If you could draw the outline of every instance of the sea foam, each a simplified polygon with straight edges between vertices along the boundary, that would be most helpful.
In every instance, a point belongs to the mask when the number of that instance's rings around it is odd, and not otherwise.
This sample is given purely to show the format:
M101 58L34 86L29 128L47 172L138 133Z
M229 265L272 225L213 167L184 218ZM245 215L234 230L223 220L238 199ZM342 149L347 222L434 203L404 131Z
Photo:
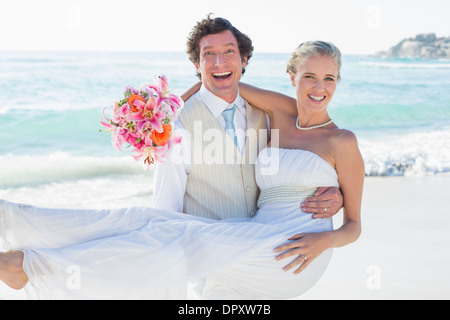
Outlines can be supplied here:
M417 132L401 135L386 135L382 137L368 139L363 137L359 142L361 151L365 161L366 171L366 176L415 176L426 175L450 172L450 132L447 128L442 130L427 132Z
M74 156L66 152L56 152L46 156L28 155L11 155L13 154L0 155L0 188L15 188L25 186L33 186L46 184L54 182L71 181L82 179L91 179L106 176L145 175L142 164L134 160L131 156L107 157Z

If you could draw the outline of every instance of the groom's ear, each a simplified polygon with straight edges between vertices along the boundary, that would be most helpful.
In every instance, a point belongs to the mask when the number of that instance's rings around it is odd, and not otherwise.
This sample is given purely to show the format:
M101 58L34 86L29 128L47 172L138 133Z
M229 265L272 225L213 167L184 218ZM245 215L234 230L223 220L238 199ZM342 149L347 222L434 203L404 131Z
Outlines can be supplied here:
M248 62L248 57L243 57L242 60L242 67L245 68L247 66Z

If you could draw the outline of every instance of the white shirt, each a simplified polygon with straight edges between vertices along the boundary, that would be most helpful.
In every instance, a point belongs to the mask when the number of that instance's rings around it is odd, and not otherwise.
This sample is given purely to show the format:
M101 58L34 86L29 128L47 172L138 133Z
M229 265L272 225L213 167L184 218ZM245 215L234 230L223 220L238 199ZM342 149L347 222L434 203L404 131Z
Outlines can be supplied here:
M182 142L172 148L164 163L156 165L153 178L153 184L154 188L153 197L153 204L155 208L160 208L178 212L182 212L187 179L191 169L191 155L190 140L183 136L184 128L179 119L175 121L174 127L182 136ZM202 86L200 90L196 93L198 97L206 106L217 120L221 126L225 129L225 120L222 113L225 109L236 104L237 106L233 121L235 126L238 143L241 154L244 149L246 136L245 133L247 129L246 108L244 99L238 95L233 103L229 103L218 97Z

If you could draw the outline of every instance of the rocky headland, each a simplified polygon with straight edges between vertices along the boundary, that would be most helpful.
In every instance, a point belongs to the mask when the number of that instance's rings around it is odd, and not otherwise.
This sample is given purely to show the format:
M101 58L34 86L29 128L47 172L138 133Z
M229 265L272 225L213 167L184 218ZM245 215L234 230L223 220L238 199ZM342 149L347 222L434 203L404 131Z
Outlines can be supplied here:
M396 45L392 47L387 51L380 52L376 54L378 56L392 58L413 58L436 59L450 59L450 37L444 37L438 38L433 32L428 34L419 34L414 38L404 39Z

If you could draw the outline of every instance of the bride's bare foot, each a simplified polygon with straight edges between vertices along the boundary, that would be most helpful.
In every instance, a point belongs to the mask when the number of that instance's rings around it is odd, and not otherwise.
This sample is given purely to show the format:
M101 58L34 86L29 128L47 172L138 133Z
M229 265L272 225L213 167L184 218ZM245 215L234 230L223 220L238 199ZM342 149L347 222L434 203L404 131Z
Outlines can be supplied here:
M14 289L18 290L22 289L26 285L28 281L28 277L23 269L23 265L24 253L21 251L11 251L9 252L4 252L0 253L0 280L10 287Z

